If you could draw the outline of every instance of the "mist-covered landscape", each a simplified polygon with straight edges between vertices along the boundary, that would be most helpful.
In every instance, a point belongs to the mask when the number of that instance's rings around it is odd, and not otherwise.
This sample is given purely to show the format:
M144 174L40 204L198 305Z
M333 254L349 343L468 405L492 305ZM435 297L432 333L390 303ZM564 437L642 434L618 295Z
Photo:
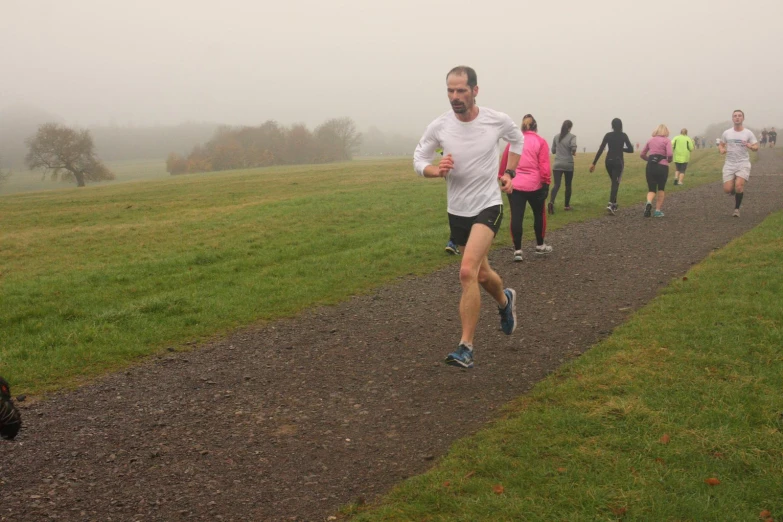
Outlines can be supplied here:
M743 5L722 0L648 4L607 0L556 3L399 1L393 3L229 0L221 3L2 0L0 8L0 413L0 522L59 520L433 521L564 520L783 520L783 402L783 269L783 152L774 139L783 122L777 46L783 7L769 0Z

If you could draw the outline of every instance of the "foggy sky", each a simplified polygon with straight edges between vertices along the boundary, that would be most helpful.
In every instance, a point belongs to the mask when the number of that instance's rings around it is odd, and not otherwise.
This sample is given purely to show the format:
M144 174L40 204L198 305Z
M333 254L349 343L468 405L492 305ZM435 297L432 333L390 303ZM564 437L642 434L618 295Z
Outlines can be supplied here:
M656 125L665 122L674 133L687 126L696 135L711 123L728 120L733 109L744 109L748 126L783 125L779 30L783 6L770 0L743 2L723 0L592 1L570 0L529 1L403 0L376 2L369 0L224 0L220 2L195 0L0 0L0 107L23 102L57 114L73 125L142 125L202 121L233 124L257 124L272 118L286 125L302 121L311 127L331 117L351 116L362 130L368 126L419 137L428 123L448 108L444 75L453 65L466 64L477 69L480 91L477 103L508 113L518 123L525 112L535 114L543 137L551 139L564 119L572 119L581 146L595 150L612 117L622 117L631 140L644 143Z

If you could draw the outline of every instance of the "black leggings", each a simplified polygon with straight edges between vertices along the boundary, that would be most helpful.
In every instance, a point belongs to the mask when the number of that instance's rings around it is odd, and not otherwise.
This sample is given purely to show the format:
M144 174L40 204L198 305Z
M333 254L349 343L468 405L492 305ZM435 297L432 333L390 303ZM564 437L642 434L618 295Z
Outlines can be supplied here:
M616 205L619 186L624 168L624 162L623 158L613 158L607 157L605 161L606 169L611 180L610 202Z
M565 205L566 207L570 206L570 202L572 191L572 182L574 173L573 171L557 170L553 171L554 184L550 194L550 201L553 205L560 187L562 176L564 173L565 177Z
M648 191L651 192L664 191L667 182L669 171L668 165L664 165L657 163L648 162L646 168L646 179L648 186Z
M510 230L515 250L520 250L523 230L523 220L526 208L526 203L530 204L532 210L534 215L534 229L536 237L537 245L543 245L546 226L545 199L541 199L539 191L533 191L531 192L514 190L508 197L511 214L511 219Z

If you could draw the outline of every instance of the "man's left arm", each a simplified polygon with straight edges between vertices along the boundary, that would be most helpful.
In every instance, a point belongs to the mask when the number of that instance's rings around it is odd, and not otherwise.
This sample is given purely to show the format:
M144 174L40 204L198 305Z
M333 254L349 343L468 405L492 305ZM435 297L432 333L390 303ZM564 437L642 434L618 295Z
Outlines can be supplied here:
M508 153L508 159L505 171L501 178L501 188L504 192L509 193L513 190L512 185L512 176L506 173L509 170L515 172L517 168L524 145L524 137L521 131L509 116L505 115L505 121L503 122L501 138L509 144Z
M748 142L746 146L751 150L754 151L758 151L759 149L759 144L755 134L751 133L751 138Z

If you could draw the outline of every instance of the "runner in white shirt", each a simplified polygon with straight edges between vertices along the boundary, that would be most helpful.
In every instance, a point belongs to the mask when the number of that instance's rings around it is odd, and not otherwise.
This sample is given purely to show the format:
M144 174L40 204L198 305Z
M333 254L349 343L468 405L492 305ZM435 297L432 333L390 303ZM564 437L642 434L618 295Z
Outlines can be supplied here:
M419 175L430 178L446 177L447 185L448 213L452 239L462 250L460 277L462 292L459 309L462 326L462 336L457 350L446 357L447 364L465 368L473 368L473 340L479 317L481 300L480 285L498 302L502 329L508 336L516 329L515 290L508 288L504 289L502 279L489 265L488 254L502 219L503 206L497 175L499 164L498 140L502 139L511 144L507 170L500 180L504 192L510 193L515 172L523 146L522 132L508 115L475 104L478 89L476 72L471 67L457 66L447 74L447 91L452 110L440 116L428 126L414 153L414 168ZM437 147L443 148L444 155L437 166L431 164Z
M753 132L743 127L744 113L740 110L735 110L732 115L733 128L725 131L720 139L718 146L721 154L726 155L723 171L723 183L724 193L735 195L735 209L733 213L734 217L740 217L740 208L744 194L744 185L749 179L751 167L749 150L758 151L759 147L758 141Z

